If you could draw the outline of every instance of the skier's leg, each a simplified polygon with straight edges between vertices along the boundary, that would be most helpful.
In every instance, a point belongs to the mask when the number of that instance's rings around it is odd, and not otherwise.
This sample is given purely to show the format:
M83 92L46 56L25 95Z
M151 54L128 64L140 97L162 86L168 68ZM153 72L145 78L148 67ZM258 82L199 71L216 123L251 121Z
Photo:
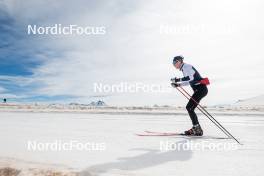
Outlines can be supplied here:
M192 97L193 98L194 100L190 99L190 100L187 105L186 108L192 121L193 127L191 129L184 132L186 135L190 135L201 136L203 135L203 131L199 123L196 113L194 111L197 106L197 105L196 101L193 101L197 99L194 99L195 98L199 97L199 92L195 92Z
M203 135L202 128L201 130L197 132L196 128L199 127L200 127L198 119L196 113L194 111L195 107L197 106L195 101L194 101L191 99L190 99L186 107L187 110L190 117L192 121L193 127L190 129L184 132L184 134L189 135L194 135L201 136ZM192 97L198 93L195 92Z
M192 121L193 126L197 125L198 124L199 124L197 116L195 112L194 111L195 108L197 107L196 102L195 102L191 99L190 99L186 106L186 108L190 117ZM197 92L195 92L192 97L192 98L196 98L196 96Z
M186 107L186 108L194 126L199 124L199 123L196 113L194 112L195 108L199 105L196 103L199 103L201 99L207 95L208 91L206 86L200 85L197 89L192 96L192 97L189 101Z

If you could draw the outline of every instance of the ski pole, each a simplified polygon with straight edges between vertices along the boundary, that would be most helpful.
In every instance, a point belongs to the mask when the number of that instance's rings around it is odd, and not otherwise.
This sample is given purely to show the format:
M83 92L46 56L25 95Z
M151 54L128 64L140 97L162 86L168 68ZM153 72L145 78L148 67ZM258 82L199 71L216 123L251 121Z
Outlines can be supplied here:
M186 95L181 91L180 90L178 87L176 87L178 91L182 93L188 100L192 99L197 105L199 110L210 120L223 132L229 137L233 138L238 144L241 144L232 134L217 121L208 111L204 108L192 97L191 96L186 90L181 87L180 87L187 95ZM188 94L189 97L187 97Z
M229 137L231 137L228 133L223 130L218 124L215 124L217 123L213 121L199 106L197 108L206 116L207 116L208 119L213 123L223 132ZM178 89L180 93L181 92L189 101L191 99L181 91Z
M223 132L229 137L231 137L228 133L221 128L216 122L212 120L210 116L207 115L209 114L207 114L198 106L197 108L206 116L207 116L208 119L213 123ZM183 93L183 92L178 89L180 93L181 91L182 95L184 95L189 101L190 99L190 97L189 97Z
M191 96L186 90L181 87L180 87L194 102L208 114L221 128L229 134L229 136L236 140L239 144L240 144L236 138L225 128L210 114L207 110L203 107L193 98Z

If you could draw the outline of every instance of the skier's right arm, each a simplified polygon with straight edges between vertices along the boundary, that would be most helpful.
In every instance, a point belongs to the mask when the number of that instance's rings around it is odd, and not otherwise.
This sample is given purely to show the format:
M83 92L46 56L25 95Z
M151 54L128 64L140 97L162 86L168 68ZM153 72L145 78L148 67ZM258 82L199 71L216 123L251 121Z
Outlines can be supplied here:
M186 86L190 84L190 82L194 80L194 77L195 71L192 67L191 65L186 65L185 69L183 71L184 77L182 78L180 78L180 86Z

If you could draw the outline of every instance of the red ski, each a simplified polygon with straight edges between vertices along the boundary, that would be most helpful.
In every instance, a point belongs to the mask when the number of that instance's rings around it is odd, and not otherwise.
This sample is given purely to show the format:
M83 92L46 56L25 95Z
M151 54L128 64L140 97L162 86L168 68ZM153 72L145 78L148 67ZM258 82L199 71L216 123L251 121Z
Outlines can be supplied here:
M179 136L191 138L195 138L210 139L231 139L228 137L224 137L208 136L199 136L185 135L184 133L168 132L162 132L148 131L144 131L144 133L136 134L138 136Z
M169 132L158 132L148 131L144 131L144 133L140 134L135 134L138 136L180 136L178 135L182 136L186 134L181 133Z

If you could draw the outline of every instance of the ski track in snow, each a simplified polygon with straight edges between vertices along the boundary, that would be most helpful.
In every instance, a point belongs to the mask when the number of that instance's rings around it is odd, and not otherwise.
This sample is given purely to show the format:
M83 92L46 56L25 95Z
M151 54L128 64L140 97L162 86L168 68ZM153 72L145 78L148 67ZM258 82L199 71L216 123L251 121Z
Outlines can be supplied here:
M263 171L262 167L264 150L263 148L264 140L264 116L225 116L218 115L214 117L228 130L244 144L242 146L238 145L236 150L219 151L206 149L202 150L160 151L160 142L168 142L178 144L183 144L190 142L197 144L204 142L216 144L219 143L236 143L231 139L226 139L226 136L209 121L205 117L200 115L200 121L205 133L203 137L192 138L184 136L142 137L134 135L137 133L141 133L147 130L161 132L181 132L191 127L191 122L187 115L182 116L166 115L157 116L155 115L130 115L70 113L38 113L0 112L1 121L0 126L1 147L0 154L0 175L8 171L18 172L18 176L25 175L41 175L51 173L55 173L58 175L76 175L80 174L90 176L98 175L99 176L119 176L123 175L132 176L155 176L164 175L168 176L181 175L193 175L198 172L205 176L214 175L235 175L239 176L248 175L262 175ZM82 143L105 143L107 149L103 151L80 151L76 150L68 151L31 151L27 150L27 141L32 140L43 142L52 142L56 140L68 141L72 140L76 140Z

